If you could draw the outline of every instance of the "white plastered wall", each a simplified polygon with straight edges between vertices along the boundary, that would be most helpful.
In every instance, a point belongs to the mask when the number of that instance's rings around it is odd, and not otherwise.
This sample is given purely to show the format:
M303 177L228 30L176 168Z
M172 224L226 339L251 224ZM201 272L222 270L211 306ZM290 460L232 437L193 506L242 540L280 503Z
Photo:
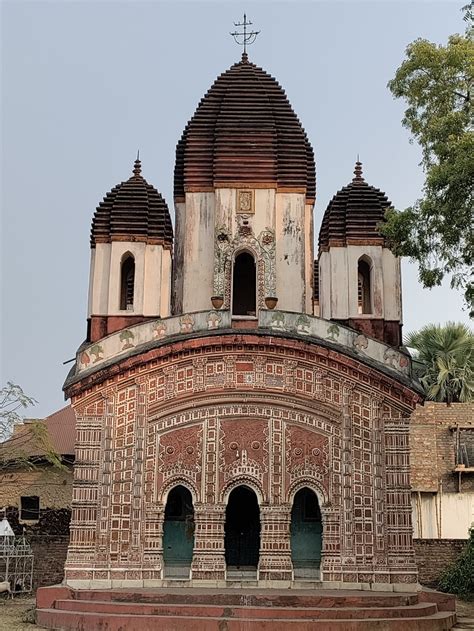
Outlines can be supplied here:
M279 309L288 311L301 312L306 311L306 290L305 239L305 195L298 193L276 193L276 218L275 222L276 242L276 284Z
M184 246L185 224L185 213L186 206L184 202L175 203L175 232L174 251L172 275L173 297L173 302L172 309L174 314L181 313L182 309L184 268Z
M424 492L419 494L412 492L412 520L415 538L428 539L469 539L468 529L474 525L474 492L450 493L430 493Z
M383 288L386 281L383 268L382 253L382 247L378 246L360 245L362 246L348 245L347 249L349 308L349 318L384 318L384 293ZM358 265L359 259L364 256L370 260L371 264L370 276L371 284L371 301L372 309L370 314L359 314L358 309Z
M202 311L211 308L211 298L213 294L214 248L215 216L215 195L212 191L202 193L186 193L186 204L184 222L184 235L180 230L180 235L183 239L182 286L182 312Z
M314 246L313 215L313 205L305 204L305 269L306 291L306 298L305 307L306 313L312 313L313 283Z
M110 273L110 265L111 243L97 243L95 248L91 249L91 264L89 286L89 311L88 316L97 315L107 315Z
M210 309L214 285L215 234L217 229L224 229L232 240L238 236L239 221L243 217L237 211L237 188L218 188L215 192L187 193L185 204L176 204L176 239L174 276L175 308L177 312L189 312ZM254 212L247 214L245 219L257 239L264 230L270 229L275 232L275 253L276 294L278 298L278 308L300 312L311 312L313 248L312 239L312 205L305 205L305 196L301 193L277 193L274 188L262 189L253 189L254 201ZM241 250L237 244L236 249Z
M111 243L97 243L91 254L91 270L89 296L89 316L96 315L104 316L111 315L138 315L167 317L170 312L171 266L171 254L160 245L154 245L138 242L115 241ZM135 265L134 294L133 310L120 310L121 270L123 258L128 253L133 254Z
M359 245L351 245L344 247L332 247L326 252L321 252L319 260L320 288L320 305L321 317L328 319L369 318L382 318L389 320L401 321L401 294L400 261L390 250L381 246ZM371 294L372 312L368 314L358 314L358 262L363 255L371 260Z

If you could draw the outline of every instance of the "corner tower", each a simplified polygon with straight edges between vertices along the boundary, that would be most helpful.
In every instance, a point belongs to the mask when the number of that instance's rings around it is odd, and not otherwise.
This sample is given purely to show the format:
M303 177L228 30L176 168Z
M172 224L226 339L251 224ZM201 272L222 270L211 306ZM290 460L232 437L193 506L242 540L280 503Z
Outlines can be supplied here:
M248 60L246 52L241 60L220 76L205 95L185 129L176 149L174 194L176 214L176 235L173 310L177 313L209 309L211 304L232 310L232 316L251 317L257 315L259 308L274 306L277 298L279 309L310 313L313 257L313 209L315 198L315 169L313 151L305 133L283 90L274 78Z
M367 183L362 176L362 163L357 160L353 180L333 197L325 211L319 236L319 301L321 317L339 322L395 347L401 345L401 331L402 319L400 259L392 253L378 227L383 222L386 210L391 207L391 203L383 192Z
M91 232L91 259L88 316L89 320L88 341L94 342L121 329L159 316L166 317L170 315L171 279L171 261L173 238L173 231L167 204L158 191L144 179L141 173L141 163L137 156L132 177L114 187L104 198L97 208L93 218Z

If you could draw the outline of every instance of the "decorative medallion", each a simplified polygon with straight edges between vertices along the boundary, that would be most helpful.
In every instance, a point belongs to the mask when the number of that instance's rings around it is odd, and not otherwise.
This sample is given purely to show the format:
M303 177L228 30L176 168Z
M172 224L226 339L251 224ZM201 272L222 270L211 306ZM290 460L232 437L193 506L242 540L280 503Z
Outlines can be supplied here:
M353 341L353 345L357 350L361 351L365 350L368 346L368 340L366 336L362 334L360 334L355 337Z
M329 340L336 341L339 336L340 332L339 326L336 324L331 324L327 329L327 339Z
M221 317L217 312L213 311L212 311L210 312L209 312L207 321L208 325L208 330L213 330L218 329L221 321Z
M126 329L121 332L119 338L123 345L121 350L126 350L134 347L134 344L130 341L134 339L134 335L131 330Z
M272 316L271 322L270 325L272 329L281 330L285 330L285 318L284 314L278 311L275 311Z
M94 357L93 363L95 363L103 359L103 351L104 353L102 346L98 344L94 344L89 350L90 354L92 354Z
M255 212L254 205L254 191L250 190L237 190L237 202L236 209L237 213L249 213L253 214Z
M154 336L158 339L163 339L166 335L167 331L167 327L166 323L160 320L158 320L153 329Z
M302 314L297 318L296 323L296 329L299 334L301 334L306 335L310 333L310 326L311 322L307 315Z
M180 317L180 323L181 333L188 333L193 331L194 327L194 319L191 314L186 314Z

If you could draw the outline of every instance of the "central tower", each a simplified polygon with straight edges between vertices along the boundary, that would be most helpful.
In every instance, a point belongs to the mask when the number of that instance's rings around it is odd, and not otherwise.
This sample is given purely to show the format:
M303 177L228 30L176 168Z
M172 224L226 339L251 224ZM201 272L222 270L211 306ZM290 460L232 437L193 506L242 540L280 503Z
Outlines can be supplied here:
M261 309L278 303L278 309L311 314L313 255L313 210L315 199L315 168L313 151L302 125L293 110L284 91L274 78L248 60L245 52L242 59L218 78L201 101L183 133L176 150L174 193L176 216L176 243L174 259L174 282L173 313L207 310L213 304L231 310L234 317L254 317Z

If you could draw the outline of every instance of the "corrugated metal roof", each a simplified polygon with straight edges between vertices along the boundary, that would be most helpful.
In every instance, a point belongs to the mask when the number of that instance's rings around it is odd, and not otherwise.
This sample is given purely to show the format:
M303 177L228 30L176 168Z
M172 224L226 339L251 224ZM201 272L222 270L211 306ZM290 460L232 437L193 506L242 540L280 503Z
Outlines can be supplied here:
M36 438L33 432L33 423L41 422L46 425L51 446L60 456L73 456L75 452L75 429L76 421L75 414L72 407L68 405L47 417L43 420L35 421L27 421L16 429L14 436L0 445L0 457L5 460L14 460L19 457L39 457L44 455L45 451L41 446L41 441Z

